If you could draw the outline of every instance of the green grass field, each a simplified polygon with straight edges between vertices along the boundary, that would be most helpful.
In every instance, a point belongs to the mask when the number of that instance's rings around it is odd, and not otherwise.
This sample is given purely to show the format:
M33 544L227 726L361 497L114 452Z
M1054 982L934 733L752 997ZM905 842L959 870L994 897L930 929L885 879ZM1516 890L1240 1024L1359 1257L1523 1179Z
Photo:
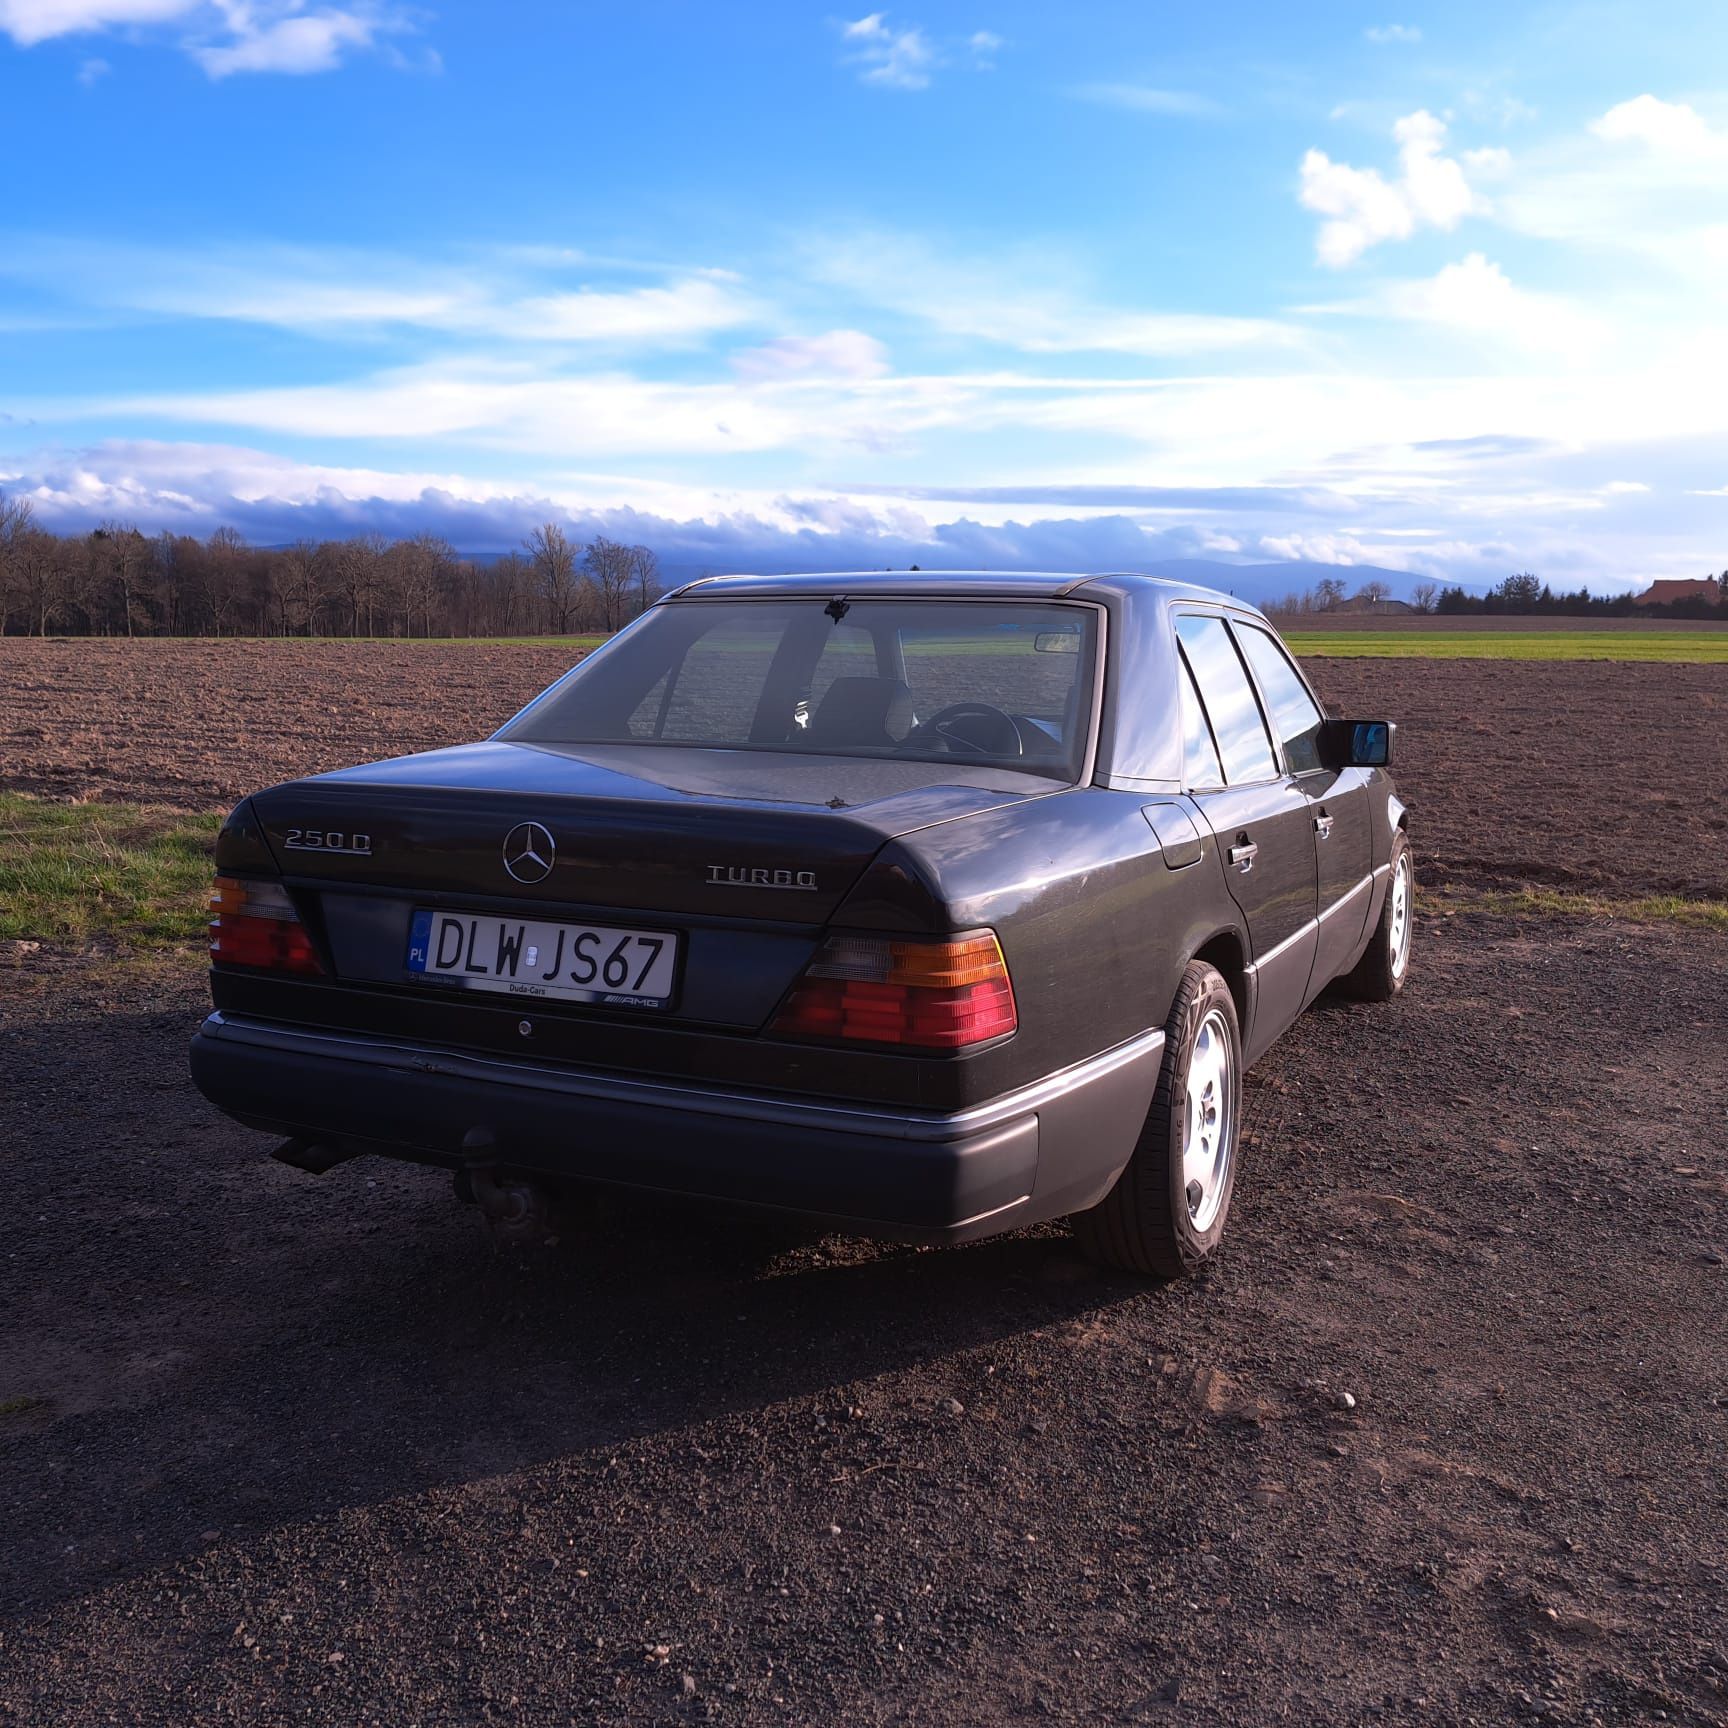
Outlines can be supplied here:
M1284 631L1292 649L1302 657L1472 658L1555 661L1608 660L1647 662L1728 663L1728 630L1666 631L1469 630L1463 631L1307 630L1294 625Z
M200 943L204 936L214 841L221 819L114 804L65 805L0 790L0 939L36 940L76 947L97 939L144 947Z

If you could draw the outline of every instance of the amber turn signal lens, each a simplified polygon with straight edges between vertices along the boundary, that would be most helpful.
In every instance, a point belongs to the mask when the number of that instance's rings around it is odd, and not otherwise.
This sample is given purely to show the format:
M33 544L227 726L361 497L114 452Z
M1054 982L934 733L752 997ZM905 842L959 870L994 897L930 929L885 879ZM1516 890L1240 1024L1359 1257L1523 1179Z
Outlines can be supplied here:
M1017 1029L1017 1011L1007 968L995 933L987 930L936 940L834 935L823 942L776 1016L772 1030L782 1035L841 1039L913 1048L954 1050L993 1040Z
M287 892L278 883L218 876L208 903L211 911L209 950L213 964L309 975L322 974L323 968Z

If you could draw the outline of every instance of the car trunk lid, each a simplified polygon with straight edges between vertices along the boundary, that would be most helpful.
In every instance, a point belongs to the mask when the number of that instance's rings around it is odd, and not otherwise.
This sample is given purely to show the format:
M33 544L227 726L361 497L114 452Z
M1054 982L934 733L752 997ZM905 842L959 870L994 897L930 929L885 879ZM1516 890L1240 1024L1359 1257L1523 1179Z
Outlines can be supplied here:
M901 834L1059 789L1054 782L1026 774L958 763L902 762L789 753L640 746L563 747L487 742L386 761L279 785L251 801L283 874L316 882L564 906L820 924L827 920L883 843Z

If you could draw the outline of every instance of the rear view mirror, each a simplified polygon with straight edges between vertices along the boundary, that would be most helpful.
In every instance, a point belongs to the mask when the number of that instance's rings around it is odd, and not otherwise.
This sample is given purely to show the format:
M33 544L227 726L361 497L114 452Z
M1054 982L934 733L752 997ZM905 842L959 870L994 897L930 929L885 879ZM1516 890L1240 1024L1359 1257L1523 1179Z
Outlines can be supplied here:
M1042 632L1035 635L1033 647L1036 652L1074 654L1079 652L1081 636L1077 630L1056 632Z
M1326 767L1336 769L1348 767L1388 767L1391 762L1395 724L1387 721L1328 720L1322 723L1320 738L1321 760Z

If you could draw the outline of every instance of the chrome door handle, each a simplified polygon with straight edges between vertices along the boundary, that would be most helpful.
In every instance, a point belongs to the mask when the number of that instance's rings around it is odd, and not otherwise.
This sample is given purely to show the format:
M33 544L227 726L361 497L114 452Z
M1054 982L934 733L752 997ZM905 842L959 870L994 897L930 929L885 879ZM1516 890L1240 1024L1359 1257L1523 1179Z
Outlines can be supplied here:
M1245 874L1251 870L1259 849L1256 843L1250 842L1231 846L1228 855L1231 863Z
M1317 836L1321 839L1329 838L1336 819L1323 811L1314 820L1314 826Z

